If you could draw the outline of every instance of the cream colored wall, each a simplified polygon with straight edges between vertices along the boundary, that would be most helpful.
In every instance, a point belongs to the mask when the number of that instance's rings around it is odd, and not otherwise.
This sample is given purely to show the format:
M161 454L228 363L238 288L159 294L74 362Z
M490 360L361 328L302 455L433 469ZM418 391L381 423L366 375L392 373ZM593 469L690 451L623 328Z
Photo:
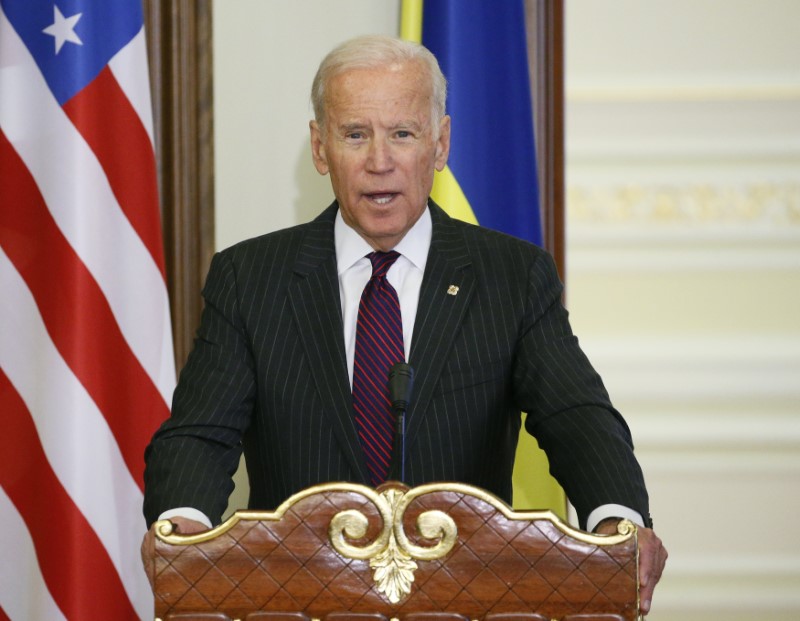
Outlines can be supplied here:
M653 621L800 619L800 374L800 3L790 0L647 0L567 1L568 300L574 327L631 426L650 489L655 525L671 551L668 569L654 601Z
M650 486L657 529L672 553L651 621L707 619L800 619L800 544L797 533L800 501L800 3L795 0L567 0L568 114L568 301L575 328L631 426ZM215 106L217 247L311 218L332 198L327 181L314 172L307 143L308 91L317 62L337 41L365 32L397 33L398 0L231 0L215 3Z
M309 220L318 214L333 198L328 179L319 176L313 167L308 142L308 122L312 116L309 98L310 85L320 60L336 44L355 35L373 33L394 34L398 32L399 0L221 0L214 3L214 71L216 175L216 247L222 249L242 239Z

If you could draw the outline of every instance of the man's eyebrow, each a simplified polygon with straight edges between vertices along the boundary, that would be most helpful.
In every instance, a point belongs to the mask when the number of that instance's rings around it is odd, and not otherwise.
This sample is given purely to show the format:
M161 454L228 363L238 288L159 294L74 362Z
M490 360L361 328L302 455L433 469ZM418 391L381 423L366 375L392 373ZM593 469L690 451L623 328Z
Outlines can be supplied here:
M427 125L413 119L407 119L398 121L390 125L388 129L392 131L407 129L417 131L421 131ZM342 133L346 133L354 131L359 131L370 130L372 126L370 123L361 121L353 121L338 125L338 131Z
M391 125L390 129L403 129L408 128L415 129L419 129L423 128L423 124L416 120L410 119L408 120L403 120Z
M339 125L339 131L346 132L355 130L359 130L367 128L368 124L363 122L357 122L345 123Z

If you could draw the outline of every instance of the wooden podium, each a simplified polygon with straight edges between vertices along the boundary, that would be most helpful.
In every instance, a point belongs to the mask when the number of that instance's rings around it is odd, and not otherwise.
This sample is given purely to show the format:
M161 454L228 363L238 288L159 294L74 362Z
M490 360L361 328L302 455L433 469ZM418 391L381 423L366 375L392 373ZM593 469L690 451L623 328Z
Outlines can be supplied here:
M461 484L433 484L411 488L390 482L375 490L361 485L334 483L315 486L291 497L274 512L240 511L214 530L191 536L173 535L170 521L158 522L153 565L147 568L155 588L155 617L164 621L311 621L359 620L444 621L632 621L639 620L637 530L630 522L621 522L617 536L596 536L574 529L549 512L513 512L506 504L484 490Z

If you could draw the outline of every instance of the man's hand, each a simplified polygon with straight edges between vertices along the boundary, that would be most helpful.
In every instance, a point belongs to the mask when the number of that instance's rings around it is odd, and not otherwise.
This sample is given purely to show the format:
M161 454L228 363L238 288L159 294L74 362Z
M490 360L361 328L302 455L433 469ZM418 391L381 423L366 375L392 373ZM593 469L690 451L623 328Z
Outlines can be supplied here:
M150 528L146 534L141 545L141 556L144 567L146 573L152 590L154 586L154 575L152 575L154 557L155 541L155 522ZM188 535L208 530L206 525L197 521L176 516L169 519L175 526L175 531L179 534Z
M639 527L638 532L639 560L639 574L641 609L642 614L648 614L651 608L652 597L656 585L660 579L664 569L668 554L660 539L652 529ZM594 531L600 534L616 534L618 519L608 519L601 522Z

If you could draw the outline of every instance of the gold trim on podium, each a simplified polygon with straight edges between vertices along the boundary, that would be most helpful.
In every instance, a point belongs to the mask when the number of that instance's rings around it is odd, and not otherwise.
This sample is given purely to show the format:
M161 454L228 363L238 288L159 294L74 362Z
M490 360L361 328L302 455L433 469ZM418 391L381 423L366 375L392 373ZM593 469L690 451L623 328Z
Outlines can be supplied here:
M356 507L339 510L330 518L327 529L327 545L345 559L368 562L375 589L387 603L388 609L397 610L411 595L420 561L439 561L452 552L459 540L459 526L451 515L435 506L444 493L477 499L488 506L486 513L500 514L510 522L549 522L568 539L603 548L617 546L633 540L635 561L634 570L638 573L637 526L626 520L619 523L616 535L595 535L574 528L549 511L515 511L491 493L469 485L457 483L438 483L409 488L400 483L389 482L376 489L353 483L329 483L313 486L290 497L274 511L238 511L219 526L199 534L181 535L167 519L156 523L156 541L171 546L190 546L206 544L226 535L240 524L250 522L280 522L295 506L312 497L341 493L350 494L365 501ZM639 584L637 575L635 579L635 614L631 618L639 618ZM412 533L405 532L414 518ZM412 504L416 507L412 513L406 514Z

